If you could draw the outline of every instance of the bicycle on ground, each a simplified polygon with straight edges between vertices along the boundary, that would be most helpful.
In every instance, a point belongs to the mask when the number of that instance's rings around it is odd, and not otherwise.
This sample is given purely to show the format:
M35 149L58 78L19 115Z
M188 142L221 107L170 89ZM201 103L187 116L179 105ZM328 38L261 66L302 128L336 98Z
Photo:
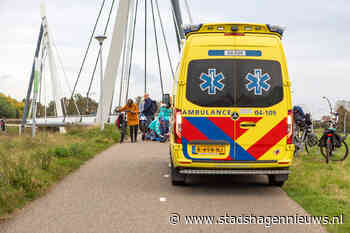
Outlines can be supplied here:
M328 122L328 125L319 141L319 145L321 153L324 157L326 159L326 163L329 163L331 161L343 161L347 158L349 150L346 141L347 135L346 131L343 137L337 133L337 130L336 130L339 118L339 114L333 111L331 103L327 97L323 97L323 99L327 100L330 110L330 118ZM346 120L344 116L344 121Z
M293 139L295 147L294 156L298 156L296 155L305 148L306 152L309 153L311 147L315 147L318 143L318 139L317 135L313 133L313 130L311 116L309 113L307 113L304 120L299 120L295 121Z

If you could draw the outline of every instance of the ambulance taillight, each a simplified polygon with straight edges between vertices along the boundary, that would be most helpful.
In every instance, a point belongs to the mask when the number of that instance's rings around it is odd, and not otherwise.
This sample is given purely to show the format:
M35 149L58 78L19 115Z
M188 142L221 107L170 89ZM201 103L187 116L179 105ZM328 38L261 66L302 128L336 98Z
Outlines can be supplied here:
M293 114L292 110L288 110L287 127L287 144L292 144L293 142Z
M174 122L174 131L175 139L175 143L180 144L182 143L182 117L181 110L176 109L175 113Z

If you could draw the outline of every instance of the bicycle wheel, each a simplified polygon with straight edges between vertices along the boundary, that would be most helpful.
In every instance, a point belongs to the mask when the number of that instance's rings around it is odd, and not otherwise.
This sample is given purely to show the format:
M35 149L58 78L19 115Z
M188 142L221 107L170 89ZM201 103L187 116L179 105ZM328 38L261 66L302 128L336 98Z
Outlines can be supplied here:
M327 164L329 161L333 161L335 162L339 161L343 161L347 158L349 151L347 143L344 141L343 140L340 147L335 147L331 142L327 142L327 143L326 147L320 147L322 155L326 158Z
M318 138L315 134L311 133L312 134L308 134L307 138L307 142L306 142L308 145L308 147L312 147L317 145L318 143Z
M311 133L312 134L308 134L304 143L305 149L307 153L309 153L311 148L312 147L316 146L318 143L318 139L316 135Z
M305 150L308 154L310 149L308 144L306 141L304 144Z
M303 128L301 128L297 126L295 129L294 134L294 138L297 143L301 143L303 139L303 136L304 132Z

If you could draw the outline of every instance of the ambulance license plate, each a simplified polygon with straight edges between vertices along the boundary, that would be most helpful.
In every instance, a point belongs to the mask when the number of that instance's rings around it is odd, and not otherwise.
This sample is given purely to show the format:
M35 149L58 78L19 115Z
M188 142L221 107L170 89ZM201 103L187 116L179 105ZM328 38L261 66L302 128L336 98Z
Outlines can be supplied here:
M192 149L193 154L225 154L225 145L194 145L193 144Z

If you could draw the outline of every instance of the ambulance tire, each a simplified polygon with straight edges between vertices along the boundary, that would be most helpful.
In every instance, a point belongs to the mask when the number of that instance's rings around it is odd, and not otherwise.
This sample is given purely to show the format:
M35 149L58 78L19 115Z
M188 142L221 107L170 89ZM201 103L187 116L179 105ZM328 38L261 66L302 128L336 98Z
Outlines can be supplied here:
M172 185L177 186L182 186L186 185L186 175L182 174L181 174L176 170L177 169L173 167L173 164L171 160L171 177Z
M268 175L269 185L271 185L281 187L283 186L285 182L288 178L289 177L287 176L286 176L287 178L285 178L279 177L282 175Z

